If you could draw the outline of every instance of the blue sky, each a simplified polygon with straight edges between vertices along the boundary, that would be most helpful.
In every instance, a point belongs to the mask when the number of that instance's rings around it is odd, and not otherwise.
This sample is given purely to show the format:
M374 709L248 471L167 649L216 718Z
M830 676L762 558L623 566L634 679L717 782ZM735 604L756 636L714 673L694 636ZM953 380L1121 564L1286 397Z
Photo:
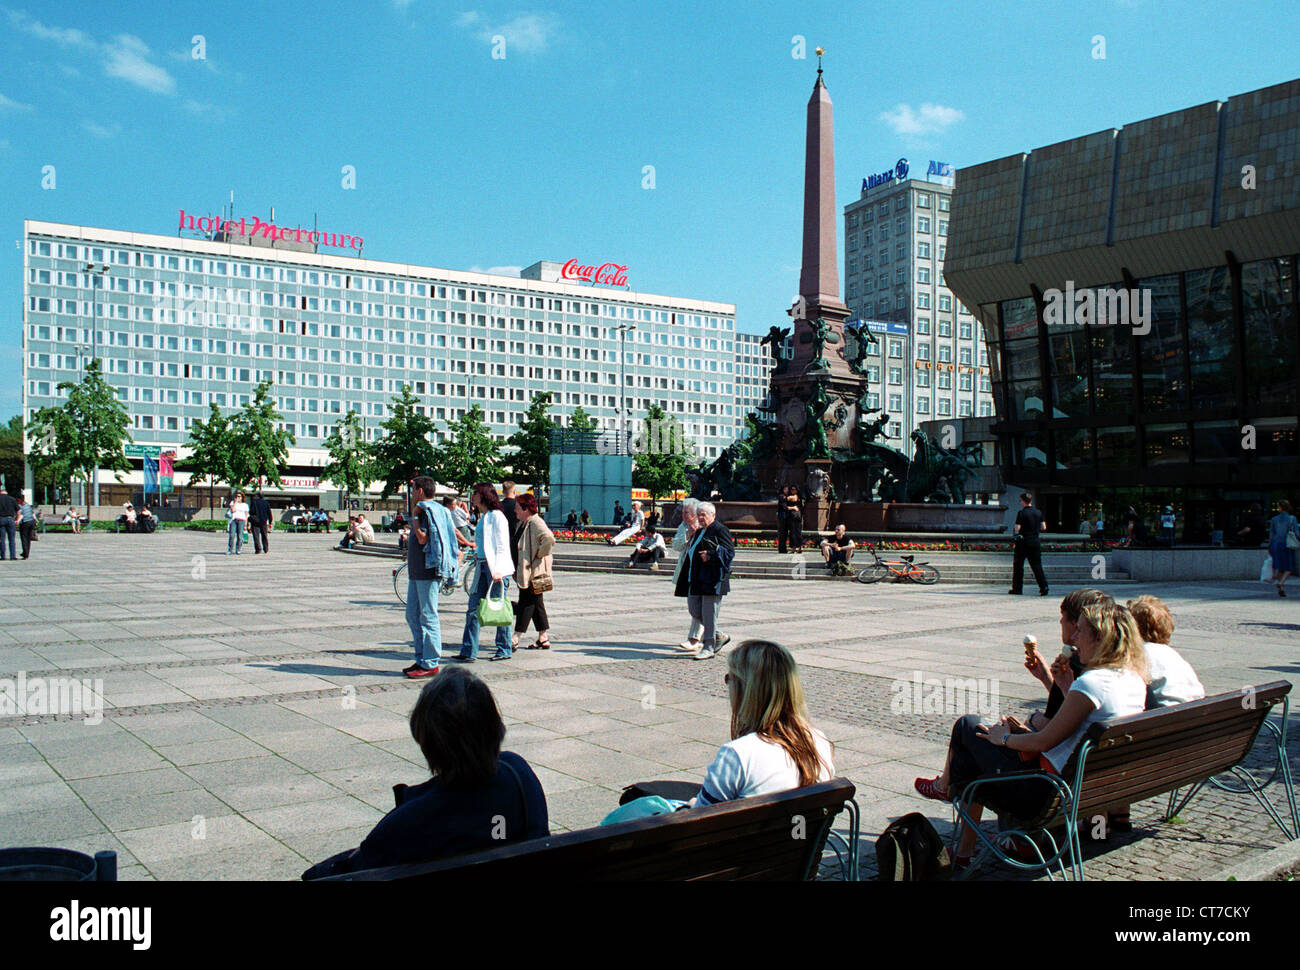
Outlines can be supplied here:
M310 225L362 235L370 258L462 269L518 268L541 258L627 263L631 289L736 303L739 328L759 333L782 320L798 286L805 106L815 75L815 46L826 47L826 79L835 107L838 205L856 199L862 177L907 156L915 167L933 157L960 167L1300 76L1300 18L1295 0L1235 4L1194 0L1095 0L1080 2L745 3L451 4L420 0L292 3L176 2L124 5L0 0L0 222L18 241L25 217L166 234L175 231L177 209L217 213L234 189L237 214ZM20 248L0 244L0 355L7 361L0 387L0 417L19 409L22 267ZM40 186L46 165L55 166L55 189ZM355 166L355 189L343 188L343 166ZM1095 35L1105 37L1105 60L1093 58ZM807 59L794 58L796 34L806 40ZM654 166L654 189L642 188L647 165Z

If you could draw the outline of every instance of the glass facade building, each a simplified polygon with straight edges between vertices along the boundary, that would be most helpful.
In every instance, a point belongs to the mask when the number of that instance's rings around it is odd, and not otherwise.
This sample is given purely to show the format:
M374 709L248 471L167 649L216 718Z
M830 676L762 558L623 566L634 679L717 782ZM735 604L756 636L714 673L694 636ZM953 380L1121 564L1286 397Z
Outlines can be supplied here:
M1071 524L1079 513L1104 512L1112 523L1129 507L1175 506L1181 536L1198 542L1235 533L1250 502L1268 508L1300 486L1297 377L1300 354L1300 81L1293 81L961 170L957 175L948 279L984 324L992 373L1000 454L1007 484L1037 490L1050 520Z
M630 430L653 401L678 418L705 457L714 457L735 438L746 410L737 403L735 306L536 278L486 275L264 246L29 221L24 224L23 415L62 401L58 383L78 380L85 361L97 356L129 411L135 443L181 449L195 420L207 418L210 403L231 411L247 402L259 380L272 380L276 404L298 441L290 453L290 491L326 491L314 472L326 461L324 440L350 408L361 414L369 441L377 438L393 397L408 383L440 429L477 403L495 437L511 434L535 393L552 392L555 415L566 417L580 406L606 428L615 428L624 405Z

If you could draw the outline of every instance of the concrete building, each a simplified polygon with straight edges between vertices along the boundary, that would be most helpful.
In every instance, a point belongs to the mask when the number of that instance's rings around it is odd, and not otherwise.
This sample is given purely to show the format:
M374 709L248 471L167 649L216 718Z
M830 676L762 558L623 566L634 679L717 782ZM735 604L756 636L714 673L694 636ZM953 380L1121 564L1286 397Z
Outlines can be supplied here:
M326 462L325 439L350 408L361 413L368 441L377 437L393 396L407 383L441 427L478 403L497 439L511 434L535 393L552 392L559 417L581 406L604 427L617 428L621 406L631 427L654 401L679 420L709 460L735 438L746 410L737 402L735 308L728 304L625 290L626 277L589 267L609 287L581 283L583 267L542 261L515 278L333 255L287 231L270 246L264 232L230 230L231 223L201 239L32 221L24 223L23 416L61 401L58 383L78 380L85 361L97 356L128 409L135 443L183 451L190 426L214 403L229 412L247 402L258 381L273 380L276 403L298 443L290 452L287 493L307 497L333 490L316 472ZM139 487L142 471L126 479Z
M977 319L947 287L945 269L953 188L944 163L930 162L925 178L914 172L908 160L900 159L890 170L864 178L860 198L844 207L845 269L845 300L855 320L866 321L879 340L867 369L870 400L895 418L887 429L898 446L924 421L993 415L989 365Z

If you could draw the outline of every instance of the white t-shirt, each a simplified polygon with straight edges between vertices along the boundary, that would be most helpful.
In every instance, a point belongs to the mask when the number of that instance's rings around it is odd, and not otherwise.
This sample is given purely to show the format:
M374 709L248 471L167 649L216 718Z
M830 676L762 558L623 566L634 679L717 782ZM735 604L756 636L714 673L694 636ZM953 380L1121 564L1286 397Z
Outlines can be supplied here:
M249 513L249 505L245 502L232 502L230 506L232 520L247 521Z
M1204 698L1207 693L1191 665L1170 645L1148 642L1144 646L1148 662L1148 709L1175 705Z
M1145 710L1146 685L1141 676L1127 668L1099 668L1086 671L1073 682L1070 693L1079 692L1094 706L1074 734L1044 754L1059 773L1082 740L1089 727L1096 722L1141 713Z
M708 770L695 804L705 805L767 793L788 791L799 787L799 772L789 754L778 744L764 740L755 732L733 740L722 746ZM833 777L832 751L829 741L821 731L813 728L815 746L823 764L818 781L827 781Z

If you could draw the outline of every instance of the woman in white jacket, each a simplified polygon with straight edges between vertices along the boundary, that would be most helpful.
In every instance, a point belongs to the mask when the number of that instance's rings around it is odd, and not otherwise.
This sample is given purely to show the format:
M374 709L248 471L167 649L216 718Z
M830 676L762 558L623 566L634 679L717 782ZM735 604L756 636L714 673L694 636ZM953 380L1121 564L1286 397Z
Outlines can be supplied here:
M475 545L479 566L478 579L470 594L460 654L455 659L470 663L477 659L480 625L477 611L481 599L488 595L489 588L500 582L500 596L505 599L514 566L510 548L510 530L497 493L493 485L481 483L474 486L471 496L471 503L480 514L475 529ZM496 627L496 653L490 660L509 660L517 640L512 642L510 624Z

